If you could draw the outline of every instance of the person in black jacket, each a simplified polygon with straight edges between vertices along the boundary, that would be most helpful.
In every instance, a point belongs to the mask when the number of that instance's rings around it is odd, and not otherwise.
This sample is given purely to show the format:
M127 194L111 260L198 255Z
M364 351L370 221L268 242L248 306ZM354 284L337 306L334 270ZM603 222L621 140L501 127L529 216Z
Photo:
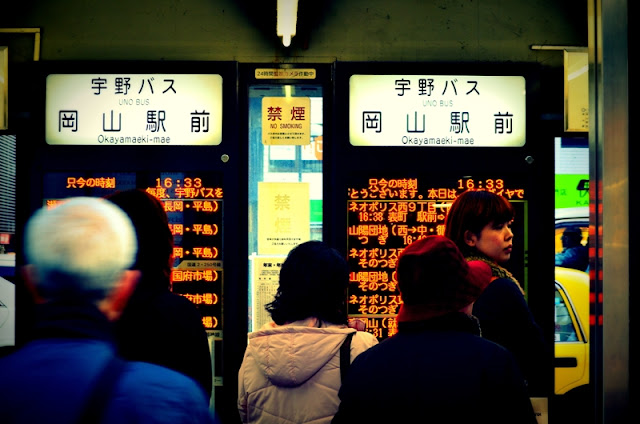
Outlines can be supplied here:
M362 353L354 360L339 392L341 403L331 424L418 423L423 422L465 424L476 422L489 422L495 424L535 424L536 419L521 372L513 355L505 348L481 337L478 323L470 313L472 304L491 281L491 268L482 261L467 261L453 242L445 237L433 235L423 238L407 246L400 254L397 265L397 283L403 302L397 315L398 333Z
M491 267L493 278L491 283L475 302L471 313L479 319L483 337L502 345L514 354L527 381L529 392L532 397L547 397L551 389L552 375L551 359L553 354L553 346L545 341L541 328L534 319L524 295L524 290L518 281L503 265L510 259L513 246L513 233L511 228L515 215L515 211L509 200L502 196L488 191L467 191L460 194L453 202L446 218L445 235L455 243L467 260L482 260Z
M170 291L173 247L173 236L168 224L168 218L162 202L152 195L141 189L132 189L118 192L105 197L125 211L133 223L136 230L139 248L133 268L141 271L141 278L129 302L116 326L117 343L120 355L127 359L154 363L180 372L190 377L199 383L209 401L212 391L212 363L206 331L202 323L202 317L194 304L186 298Z

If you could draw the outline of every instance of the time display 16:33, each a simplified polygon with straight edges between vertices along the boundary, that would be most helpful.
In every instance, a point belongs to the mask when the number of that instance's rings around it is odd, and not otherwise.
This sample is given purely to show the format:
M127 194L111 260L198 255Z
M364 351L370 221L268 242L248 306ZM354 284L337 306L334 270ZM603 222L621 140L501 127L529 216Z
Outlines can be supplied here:
M478 180L470 178L458 179L458 189L463 190L486 190L490 191L497 190L502 190L505 188L504 179L490 179Z
M179 179L174 180L173 178L167 178L162 179L160 178L156 178L156 188L170 188L174 186L178 188L180 187L189 188L199 188L203 187L202 180L201 178L185 178L181 180Z

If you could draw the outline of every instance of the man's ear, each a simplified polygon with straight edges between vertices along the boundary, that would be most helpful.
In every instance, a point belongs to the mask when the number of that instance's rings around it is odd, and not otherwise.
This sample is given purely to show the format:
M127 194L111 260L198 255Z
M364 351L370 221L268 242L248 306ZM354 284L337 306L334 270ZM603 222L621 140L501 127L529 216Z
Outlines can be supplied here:
M98 303L98 307L110 321L115 321L120 317L130 297L134 291L140 277L140 271L134 270L125 270L115 287L108 293L107 297Z
M477 236L472 232L468 230L467 229L464 233L464 241L468 246L473 247L477 242Z
M20 269L20 273L27 289L36 304L43 304L46 300L39 293L37 288L38 276L36 268L32 265L28 264L29 265L23 265Z

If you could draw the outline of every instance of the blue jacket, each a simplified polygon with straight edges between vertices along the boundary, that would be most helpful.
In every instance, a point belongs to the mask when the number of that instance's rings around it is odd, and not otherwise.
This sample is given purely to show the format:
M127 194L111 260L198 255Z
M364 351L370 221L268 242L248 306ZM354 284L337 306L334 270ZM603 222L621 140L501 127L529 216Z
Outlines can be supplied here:
M34 339L17 351L0 359L0 412L3 424L24 423L75 423L88 399L95 379L115 351L111 336L110 324L96 308L77 305L42 305ZM139 362L127 362L121 376L115 385L111 399L107 405L103 423L212 423L213 419L208 407L208 401L195 381L177 372L154 364Z
M589 258L588 247L580 245L579 246L566 248L561 252L557 253L555 256L555 265L558 266L577 269L583 271L587 271L589 264Z

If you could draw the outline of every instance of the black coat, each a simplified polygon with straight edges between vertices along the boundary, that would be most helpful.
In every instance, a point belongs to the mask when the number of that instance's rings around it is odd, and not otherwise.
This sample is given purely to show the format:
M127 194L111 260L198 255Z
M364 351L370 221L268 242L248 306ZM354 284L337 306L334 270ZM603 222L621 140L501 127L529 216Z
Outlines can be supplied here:
M478 422L486 422L494 424L535 424L536 420L522 375L513 356L503 347L478 336L477 323L466 315L456 313L426 321L399 324L397 334L364 352L354 361L339 393L341 404L332 424L381 423L420 423L427 422L468 424Z
M200 313L191 301L166 289L144 287L136 291L127 305L122 316L116 323L116 338L120 355L126 359L154 363L180 372L197 381L205 392L207 399L211 396L212 386L212 364L207 336Z
M489 284L473 305L473 315L478 318L482 332L482 337L497 343L508 349L515 357L528 384L530 396L548 397L552 386L553 360L552 346L545 342L541 329L535 321L520 289L511 279L499 278Z

